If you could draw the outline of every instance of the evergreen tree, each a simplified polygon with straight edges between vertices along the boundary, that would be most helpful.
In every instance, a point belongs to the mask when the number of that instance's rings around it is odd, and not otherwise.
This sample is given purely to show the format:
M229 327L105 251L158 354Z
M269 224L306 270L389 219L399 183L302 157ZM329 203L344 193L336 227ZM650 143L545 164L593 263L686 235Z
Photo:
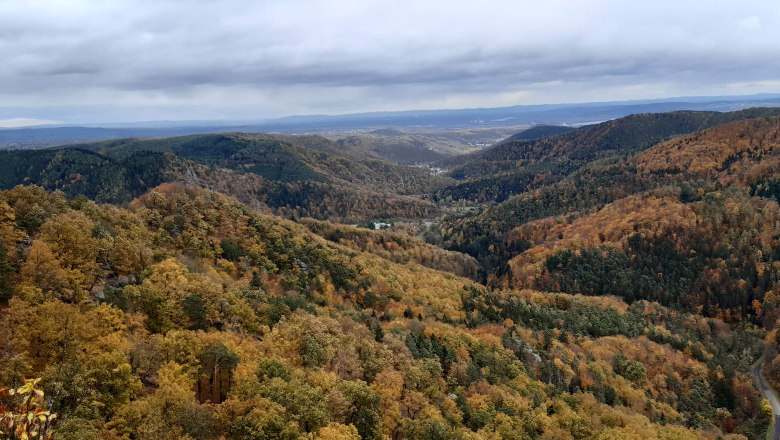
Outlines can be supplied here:
M11 279L13 272L13 268L8 259L8 248L4 241L0 238L0 299L5 299L10 298L12 292Z

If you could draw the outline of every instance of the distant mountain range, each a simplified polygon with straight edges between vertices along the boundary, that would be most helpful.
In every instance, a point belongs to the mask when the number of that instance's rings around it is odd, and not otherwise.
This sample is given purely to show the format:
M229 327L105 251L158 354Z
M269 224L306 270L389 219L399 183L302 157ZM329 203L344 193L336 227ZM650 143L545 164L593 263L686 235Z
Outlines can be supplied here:
M569 104L527 105L493 108L360 113L334 116L322 115L292 116L262 121L249 122L245 121L160 121L82 126L41 126L0 130L0 148L33 148L83 142L127 138L153 138L223 132L246 132L311 133L354 130L361 131L387 127L397 127L409 130L446 130L485 127L528 125L581 125L609 120L632 114L665 112L679 110L733 111L751 107L780 107L780 94L761 94L748 96L684 97L656 100L642 100Z

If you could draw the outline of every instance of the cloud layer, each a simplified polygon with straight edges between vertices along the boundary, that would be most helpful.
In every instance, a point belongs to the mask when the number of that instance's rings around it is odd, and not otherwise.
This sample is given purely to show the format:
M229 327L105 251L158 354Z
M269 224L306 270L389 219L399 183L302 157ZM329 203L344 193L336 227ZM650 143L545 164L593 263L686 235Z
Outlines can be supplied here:
M537 2L502 0L465 1L347 0L224 1L206 0L107 0L103 1L53 0L0 0L0 118L41 118L75 122L158 119L255 119L294 113L321 113L646 98L680 95L716 95L780 91L780 4L775 0L734 2L721 0L675 2L610 0Z

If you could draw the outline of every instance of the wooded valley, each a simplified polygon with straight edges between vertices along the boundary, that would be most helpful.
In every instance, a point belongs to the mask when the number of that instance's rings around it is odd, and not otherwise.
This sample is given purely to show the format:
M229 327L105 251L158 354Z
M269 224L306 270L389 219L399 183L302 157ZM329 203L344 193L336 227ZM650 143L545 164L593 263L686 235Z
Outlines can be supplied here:
M331 141L325 137L229 133L158 139L128 139L37 150L0 152L0 431L0 438L145 439L765 439L773 411L754 383L753 366L763 359L761 371L773 387L780 388L780 109L762 108L723 113L693 111L634 115L584 127L536 127L479 151L452 157L414 150L413 161L389 153L392 144L369 145L370 137Z

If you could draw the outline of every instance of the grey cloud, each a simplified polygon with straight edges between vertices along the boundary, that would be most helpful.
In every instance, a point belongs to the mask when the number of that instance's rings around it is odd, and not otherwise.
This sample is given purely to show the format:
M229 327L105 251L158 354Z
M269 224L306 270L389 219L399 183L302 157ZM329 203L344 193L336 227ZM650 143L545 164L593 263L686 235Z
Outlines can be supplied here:
M0 0L0 100L10 107L31 109L24 117L53 117L49 114L34 114L42 102L61 107L114 105L149 112L148 120L167 113L162 107L176 108L185 117L202 113L197 107L215 106L227 114L248 111L263 116L320 109L332 111L383 110L409 105L423 107L461 103L506 104L505 99L516 94L534 102L565 100L576 86L591 90L590 95L577 89L577 97L592 99L630 89L637 98L696 87L701 93L716 94L725 89L737 92L738 84L775 83L780 64L780 9L773 0L734 3L703 1L679 2L626 2L617 0L526 2L491 0L480 2L417 1L295 0L282 2L226 1L69 1L53 4L47 1L17 2Z

